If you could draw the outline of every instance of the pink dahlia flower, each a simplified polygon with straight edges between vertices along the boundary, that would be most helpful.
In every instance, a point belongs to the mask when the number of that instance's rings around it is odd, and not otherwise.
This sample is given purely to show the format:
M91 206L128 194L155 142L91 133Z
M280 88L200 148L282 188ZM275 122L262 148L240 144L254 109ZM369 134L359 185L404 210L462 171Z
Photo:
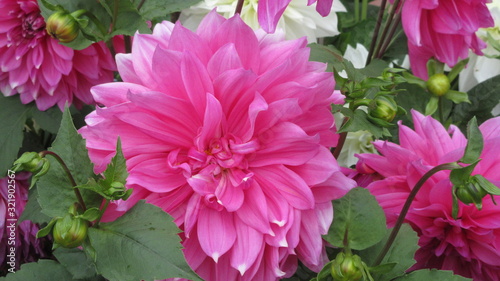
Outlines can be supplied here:
M406 220L419 235L419 249L415 256L417 263L412 269L433 268L452 270L457 274L479 281L489 280L500 281L500 206L494 205L489 196L483 198L483 208L480 212L473 204L468 206L460 202L459 214L456 220L452 218L452 185L449 179L449 171L440 171L430 178L418 193L407 216ZM414 130L400 124L399 131L400 145L388 142L376 141L375 146L382 155L368 154L358 155L364 164L379 173L384 179L373 182L367 187L377 199L385 211L389 226L393 226L409 193L419 179L432 168L440 164L459 160L463 154L467 141L463 134L453 125L447 130L437 121L428 116L424 116L413 110ZM479 127L485 139L481 160L472 174L481 174L499 187L500 183L500 117L485 122ZM500 196L496 196L496 202L500 202Z
M59 44L57 40L50 37L45 30L45 23L40 11L36 0L0 0L0 92L7 96L19 93L22 103L27 103L35 101L39 110L45 110L57 104L62 110L65 103L78 105L87 104L95 104L89 90L93 85L113 81L113 71L115 67L111 54L103 42L96 43L83 50L77 51Z
M126 183L135 191L129 200L116 204L107 215L118 215L140 199L159 206L172 215L176 224L183 230L183 244L187 261L204 280L274 280L294 273L298 258L312 270L319 270L326 260L322 235L327 233L333 214L331 200L343 196L356 183L343 175L327 147L336 145L337 137L333 129L334 120L330 111L330 103L343 101L343 96L334 94L334 81L322 63L310 62L306 38L285 42L279 35L253 31L237 16L227 20L213 11L201 23L195 34L178 23L163 22L155 27L152 35L136 34L131 54L117 55L118 69L124 81L96 86L92 90L95 100L104 106L87 116L87 126L79 130L85 139L97 172L101 172L114 153L116 139L120 136L130 176Z
M494 26L494 22L488 9L485 4L488 0L478 0L474 1L466 0L406 0L403 7L402 14L402 21L404 30L408 38L408 44L411 66L415 75L423 79L427 79L427 72L426 65L428 60L432 57L452 67L460 60L467 58L469 49L479 55L482 55L481 49L486 47L485 43L478 38L475 33L480 28Z
M41 258L45 258L50 251L51 245L46 238L38 239L36 237L39 227L35 224L29 221L24 221L19 224L19 219L24 209L28 199L29 181L30 173L24 172L12 174L13 178L5 177L0 179L0 276L1 276L13 271L11 266L14 266L16 272L22 263L33 262ZM11 247L15 249L13 253Z
M260 25L266 32L270 33L274 33L279 20L287 7L291 0L258 0L258 20ZM307 5L311 5L317 1L316 10L320 15L324 17L328 16L331 11L333 0L307 0Z

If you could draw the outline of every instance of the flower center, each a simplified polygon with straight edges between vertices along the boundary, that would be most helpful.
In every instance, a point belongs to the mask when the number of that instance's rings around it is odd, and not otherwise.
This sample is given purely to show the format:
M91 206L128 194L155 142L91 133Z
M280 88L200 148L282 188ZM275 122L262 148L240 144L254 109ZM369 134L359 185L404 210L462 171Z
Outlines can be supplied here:
M21 33L24 38L29 39L34 38L39 32L44 30L45 28L45 23L43 18L40 13L36 12L33 12L28 14L24 15L22 22L22 33Z

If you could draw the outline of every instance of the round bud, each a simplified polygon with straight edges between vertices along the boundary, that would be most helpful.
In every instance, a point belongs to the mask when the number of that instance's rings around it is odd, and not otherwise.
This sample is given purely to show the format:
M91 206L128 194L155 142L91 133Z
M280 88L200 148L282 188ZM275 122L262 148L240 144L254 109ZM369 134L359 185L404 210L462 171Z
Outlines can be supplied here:
M445 74L439 73L431 76L428 80L426 84L429 91L430 92L434 95L439 97L444 95L447 93L450 88L450 80Z
M78 35L79 30L79 26L77 22L73 16L68 13L64 12L56 12L50 16L47 20L46 25L46 29L48 34L55 39L63 43L68 43L73 41Z
M53 231L53 237L55 242L59 245L66 248L74 248L80 246L87 236L88 225L88 221L80 218L74 218L74 215L67 214L66 216L57 220L54 226Z
M363 277L362 270L362 266L361 259L356 255L349 254L339 253L334 261L333 261L331 269L331 275L334 281L355 281L359 280Z
M373 100L368 107L368 112L371 117L383 120L383 121L390 122L394 119L398 111L397 103L390 97L386 96L379 96Z

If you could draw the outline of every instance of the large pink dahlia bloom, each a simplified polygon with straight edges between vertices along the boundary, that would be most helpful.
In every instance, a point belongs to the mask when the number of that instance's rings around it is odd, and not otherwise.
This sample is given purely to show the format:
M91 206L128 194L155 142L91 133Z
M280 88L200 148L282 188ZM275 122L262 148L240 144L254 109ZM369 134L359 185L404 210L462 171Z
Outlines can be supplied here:
M129 172L128 187L135 188L132 197L125 202L119 202L108 215L122 211L141 198L162 208L173 216L176 223L182 230L186 258L193 269L205 280L273 280L294 273L298 258L313 270L319 270L325 261L324 245L320 235L327 233L333 214L331 200L343 196L356 183L343 175L327 147L335 145L337 141L329 104L342 101L343 96L334 94L334 82L331 73L325 73L325 64L308 61L309 51L305 38L285 42L279 35L253 31L237 16L226 20L214 11L204 18L195 34L179 24L164 22L156 26L152 35L136 34L131 54L117 55L118 69L124 82L100 85L91 89L96 101L104 106L89 115L86 120L88 125L80 130L85 139L97 172L101 172L114 153L116 138L120 136Z
M402 21L404 30L408 38L408 44L411 66L415 75L423 79L427 79L427 74L426 63L432 57L446 64L451 67L455 65L459 60L467 58L470 49L478 55L482 55L481 49L486 47L485 43L478 38L475 33L480 28L494 26L494 22L488 9L485 4L489 0L406 0L403 7L402 14Z
M457 274L472 278L477 281L500 281L500 206L494 205L489 196L483 198L483 209L479 212L473 204L468 206L460 202L458 219L452 219L452 187L449 177L449 171L440 171L430 178L418 193L405 220L418 232L420 248L415 255L417 263L413 268L435 268L452 270ZM374 194L385 211L390 227L394 224L408 195L422 175L437 165L459 160L463 154L467 141L463 134L453 124L447 131L440 123L429 116L425 117L413 110L414 130L400 124L399 131L400 145L388 142L376 141L375 146L382 155L368 154L358 155L363 163L377 172L386 179L372 182L367 188ZM481 160L472 174L480 174L500 187L500 117L484 122L480 127L485 141ZM496 202L500 202L500 196L496 196Z
M28 199L29 181L31 174L26 172L14 174L10 174L11 177L0 178L0 277L12 271L11 266L15 266L15 271L17 271L22 263L33 262L41 258L46 258L50 252L51 244L46 238L37 239L36 234L39 229L38 225L28 221L19 222L19 219L26 205ZM13 253L10 248L14 248Z
M62 110L65 103L79 105L83 104L94 104L93 99L89 88L97 84L113 81L113 71L115 67L111 54L103 42L94 44L83 50L77 51L59 44L57 40L50 37L45 30L45 23L40 11L36 0L0 0L0 92L7 96L19 93L21 100L24 104L35 101L39 110L45 110L57 104Z
M266 32L270 33L274 33L277 25L280 19L291 0L258 0L258 20L260 25ZM307 0L307 5L311 5L317 2L316 10L321 16L325 17L329 15L331 11L333 0Z

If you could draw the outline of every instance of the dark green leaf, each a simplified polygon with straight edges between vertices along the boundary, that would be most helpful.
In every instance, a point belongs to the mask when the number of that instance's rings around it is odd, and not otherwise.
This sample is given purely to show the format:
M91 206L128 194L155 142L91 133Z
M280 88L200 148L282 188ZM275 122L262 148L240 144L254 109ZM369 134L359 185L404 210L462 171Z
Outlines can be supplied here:
M38 125L43 129L51 133L56 134L60 125L62 117L62 113L60 109L56 106L46 110L48 111L43 111L33 110L33 118Z
M341 52L334 47L330 46L321 45L314 43L307 45L311 50L309 61L316 61L325 63L329 63L328 64L327 72L328 71L332 72L334 67L338 72L345 68L344 64L345 60Z
M136 8L139 4L139 3L143 2L143 4L139 10L140 14L147 20L151 20L155 18L161 17L165 17L167 15L171 13L180 11L189 7L201 1L199 0L149 0L145 1L139 0L132 0Z
M418 281L429 280L450 281L465 281L473 279L466 278L458 275L454 275L452 271L442 271L434 269L425 269L421 270L417 270L410 273L404 276L394 279L394 281Z
M96 265L99 273L111 281L155 280L176 277L186 278L193 280L201 280L190 268L187 264L181 250L180 240L177 234L179 230L172 221L172 218L158 207L140 201L131 209L115 221L108 223L101 223L98 228L89 228L89 235L90 241L97 253Z
M152 33L145 21L142 17L137 10L136 6L129 0L106 0L107 5L115 11L115 3L118 5L115 22L114 21L113 31L111 34L111 36L123 34L133 36L137 30L141 33Z
M382 274L379 274L375 272L372 274L375 280L382 281L390 280L396 277L401 276L415 263L414 256L417 249L419 248L418 243L418 237L416 232L407 224L403 224L391 247L382 261L381 265L396 263L391 270ZM373 264L386 243L392 229L388 229L384 238L384 239L375 245L359 253L363 260L369 265L373 265Z
M43 213L42 214L41 208L38 202L38 188L34 188L29 191L28 201L19 220L20 221L29 220L35 223L41 224L44 223L48 222L52 219L51 218Z
M468 122L467 129L467 137L468 141L465 150L464 154L460 161L464 163L472 163L478 160L482 152L484 144L482 133L479 129L476 118L474 117Z
M111 160L103 174L104 176L104 182L110 186L113 182L119 182L125 185L128 174L126 165L126 161L123 154L121 147L121 142L119 138L117 141L116 152L115 156Z
M6 175L7 171L12 165L18 154L19 149L23 142L23 131L26 120L30 116L34 106L27 105L23 105L20 101L18 96L6 97L0 94L0 120L2 120L0 123L0 156L1 154L0 163L0 178Z
M83 251L77 248L70 249L64 248L57 248L53 253L59 262L72 274L74 279L84 279L97 278L97 274L95 266L92 261L87 257Z
M73 176L77 184L87 183L90 178L94 177L93 166L89 159L87 150L83 139L77 132L73 124L69 110L65 110L57 137L50 150L58 154L65 162ZM43 213L51 217L64 217L70 205L77 201L72 185L67 175L59 163L50 154L45 157L49 159L51 167L47 174L41 177L37 185L39 196L39 201ZM88 208L100 206L101 200L98 195L90 191L81 190Z
M385 263L374 267L370 267L369 270L369 271L372 275L377 274L384 274L388 273L393 270L398 263L394 262L390 263Z
M72 275L60 264L55 261L42 259L35 263L27 263L22 265L19 271L9 274L5 277L0 279L4 281L23 281L34 280L38 281L73 280Z
M477 85L467 92L471 103L462 103L455 106L452 113L452 118L455 124L464 125L466 120L470 120L475 115L479 124L493 117L491 113L492 109L500 102L500 76L496 76Z
M367 189L361 188L354 188L347 193L344 197L333 201L335 217L329 232L324 238L334 246L343 247L346 241L351 249L361 250L369 247L379 242L384 236L386 232L386 224L384 212L374 197Z
M439 98L434 96L432 96L428 102L425 109L425 115L431 115L435 113L437 111L438 107Z

